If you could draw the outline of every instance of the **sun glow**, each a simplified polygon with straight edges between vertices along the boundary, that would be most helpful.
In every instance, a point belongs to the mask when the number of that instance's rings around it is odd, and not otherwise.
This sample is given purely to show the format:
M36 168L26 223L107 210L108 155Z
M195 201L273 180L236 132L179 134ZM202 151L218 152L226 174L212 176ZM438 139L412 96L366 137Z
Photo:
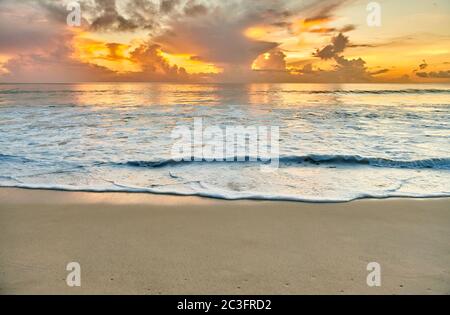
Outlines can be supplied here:
M244 30L244 35L249 38L251 39L258 40L262 40L272 33L275 32L275 28L268 26L259 25L257 26L253 26L248 28Z
M185 69L187 73L192 74L200 74L202 73L217 74L222 72L222 70L213 64L202 61L201 59L195 56L188 54L171 54L161 51L161 56L168 61L171 66L175 66L181 67Z
M134 47L128 45L97 42L89 39L79 39L75 41L74 48L75 52L74 54L75 58L85 63L92 64L106 68L117 73L138 72L142 70L139 64L130 59L130 54Z

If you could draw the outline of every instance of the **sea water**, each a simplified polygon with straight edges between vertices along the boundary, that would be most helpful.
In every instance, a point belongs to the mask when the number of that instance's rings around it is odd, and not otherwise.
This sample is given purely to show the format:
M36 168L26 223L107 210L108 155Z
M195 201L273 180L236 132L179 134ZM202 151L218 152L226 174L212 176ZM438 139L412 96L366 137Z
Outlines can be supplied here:
M325 202L339 202L362 198L409 197L433 197L450 196L450 84L348 84L344 85L302 84L173 84L151 83L85 83L79 84L0 84L0 186L65 190L143 192L202 196L230 199L268 199ZM173 132L179 126L192 126L200 117L204 126L263 126L279 128L279 160L277 169L272 172L261 172L261 161L246 159L238 161L174 160L172 150L174 145Z

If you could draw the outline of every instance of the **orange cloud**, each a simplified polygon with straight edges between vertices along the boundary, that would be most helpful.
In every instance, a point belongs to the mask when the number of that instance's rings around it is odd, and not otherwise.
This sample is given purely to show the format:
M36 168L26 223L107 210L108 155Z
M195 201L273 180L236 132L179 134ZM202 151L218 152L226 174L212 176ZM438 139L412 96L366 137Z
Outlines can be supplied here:
M164 74L169 67L174 67L182 69L189 74L196 74L203 73L216 74L221 72L221 69L210 63L205 62L189 54L171 54L163 51L160 47L155 45L152 54L142 54L142 47L147 47L148 44L140 42L132 42L131 44L111 43L89 38L89 34L85 33L81 33L74 37L73 45L74 49L73 57L81 62L103 67L119 74L134 73L143 72L152 62L156 73ZM161 68L160 64L165 64Z
M301 21L300 22L300 26L306 29L311 29L317 26L319 26L323 24L325 24L331 21L331 18L329 17L321 17L319 18L315 18L305 19Z
M130 58L131 47L127 45L114 43L103 43L88 39L78 38L74 40L74 57L78 60L84 63L91 64L103 67L118 73L137 72L142 70L140 66Z
M329 33L337 30L336 29L328 26L329 23L333 21L331 17L318 17L316 18L302 19L298 20L292 24L292 32L296 35L306 32L317 33Z
M273 50L273 51L265 53L261 55L253 62L252 66L252 70L274 71L286 71L286 63L285 59L286 55L281 51L277 50Z
M260 25L256 26L253 26L248 28L244 30L244 35L250 39L259 40L263 39L265 37L275 30L275 28L270 26Z
M9 71L5 66L5 65L11 58L10 56L4 55L0 55L0 75L4 75L9 73Z

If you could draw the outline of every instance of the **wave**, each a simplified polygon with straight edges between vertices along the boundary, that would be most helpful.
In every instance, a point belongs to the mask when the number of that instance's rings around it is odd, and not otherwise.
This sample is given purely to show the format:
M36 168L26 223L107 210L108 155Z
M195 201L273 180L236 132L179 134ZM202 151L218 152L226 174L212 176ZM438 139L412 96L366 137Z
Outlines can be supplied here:
M356 193L336 198L329 198L317 196L313 197L309 196L261 194L247 193L224 192L220 190L216 190L189 192L183 192L172 189L164 190L152 188L140 187L128 187L124 185L117 185L113 188L101 187L75 186L63 185L41 184L26 184L22 183L11 185L5 185L0 183L0 187L5 188L12 188L59 191L76 192L113 193L149 193L159 195L186 196L194 196L201 197L224 200L248 200L271 201L285 201L300 202L323 203L343 203L363 199L377 199L400 198L446 198L450 197L450 192L428 193L402 193L387 191L380 193Z
M356 155L316 155L297 156L283 156L278 159L280 167L292 166L296 164L333 165L366 165L374 167L389 168L416 169L450 169L450 158L433 158L417 160L395 160L384 158L368 157L364 157ZM170 159L154 161L131 161L116 163L111 163L117 166L121 166L149 168L162 168L187 164L212 163L254 163L267 164L274 161L269 158L258 158L247 156L245 157L234 157L233 160L223 160L203 159L192 157L178 160Z
M210 163L233 163L224 161L210 162L204 161L177 161L170 159L157 161L98 162L89 165L97 167L106 166L106 173L102 171L98 172L88 173L89 178L95 180L92 184L88 184L83 180L77 181L78 176L74 177L75 185L71 179L69 184L61 182L62 178L57 178L58 184L44 176L42 183L36 182L41 174L14 177L10 176L0 176L0 187L9 187L35 189L42 189L66 191L97 192L101 193L106 192L147 193L167 195L190 196L195 196L228 200L271 200L321 203L349 202L353 200L370 198L375 199L394 198L429 198L450 197L448 185L438 189L430 185L431 189L419 188L400 190L405 185L417 178L422 179L425 173L421 176L413 174L407 178L397 178L393 184L387 185L382 188L361 186L356 183L353 189L340 190L339 186L334 190L323 195L319 193L312 194L302 190L301 186L297 186L295 192L289 189L270 192L261 191L257 189L245 191L236 190L227 185L227 181L212 184L205 180L195 179L175 180L169 184L155 183L144 184L122 183L122 176L115 177L113 167L154 168L154 169L169 168L171 177L178 178L172 175L172 168L180 165L197 163L201 166ZM348 155L311 155L301 156L283 156L279 159L280 167L296 167L307 166L357 167L358 165L374 167L418 169L441 169L450 170L450 158L436 158L406 161ZM237 161L234 163L269 163L247 157L241 161ZM0 159L19 161L13 156L0 155ZM63 171L73 171L65 169L42 174L57 174ZM363 169L369 179L373 170ZM26 182L26 177L33 177L33 183ZM102 178L104 174L113 174L112 178ZM438 172L440 177L446 176L446 172ZM191 174L195 174L195 170L190 170ZM389 169L385 174L392 174ZM163 173L167 173L165 169Z
M450 94L450 89L398 89L396 90L385 89L381 90L325 90L319 90L305 91L305 94L375 94L379 95L392 94ZM293 92L297 92L301 93L302 91L291 91Z
M411 88L409 89L396 89L362 90L354 90L356 89L348 90L339 89L333 90L282 90L283 93L312 94L372 94L379 95L402 94L450 94L450 89L417 89ZM95 90L73 90L69 89L61 90L36 90L6 89L4 90L0 90L0 95L3 94L7 95L10 94L14 95L21 94L78 94L83 93L83 94L116 93L129 93L129 91L118 91L109 89ZM266 93L271 91L262 91ZM193 92L185 92L191 94Z
M252 156L228 157L224 159L188 157L177 159L165 159L150 161L139 161L135 160L120 162L94 162L91 166L122 166L136 168L154 168L154 169L187 165L204 164L243 163L266 164L274 164L276 161L280 167L289 167L302 164L317 165L333 165L337 166L341 165L352 166L365 165L373 167L388 168L415 169L450 169L450 158L433 158L413 160L396 160L387 158L375 157L365 157L357 155L312 154L301 156L282 156L278 158L274 157L254 157ZM28 158L19 156L0 154L0 162L25 163L36 162ZM86 167L86 165L70 165L74 168L81 168Z
M24 90L12 89L10 90L0 90L0 95L3 94L8 95L29 94L81 94L98 93L117 92L113 90Z
M19 156L11 155L0 154L0 162L21 162L23 163L30 162L33 161L29 159L24 157Z

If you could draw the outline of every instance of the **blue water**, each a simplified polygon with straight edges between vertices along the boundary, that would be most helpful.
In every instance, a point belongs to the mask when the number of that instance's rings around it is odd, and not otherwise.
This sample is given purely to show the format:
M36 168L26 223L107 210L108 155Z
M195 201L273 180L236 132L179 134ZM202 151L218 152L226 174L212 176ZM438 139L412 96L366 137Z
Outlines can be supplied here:
M428 84L424 85L380 84L325 85L315 84L186 85L179 84L92 83L88 84L4 84L0 86L0 186L73 190L145 192L205 196L230 199L275 199L322 202L337 202L369 197L437 197L450 195L450 85ZM193 126L194 119L202 118L204 126L279 126L279 166L274 172L261 172L261 162L248 159L233 162L175 161L172 152L174 140L170 135L177 126Z

